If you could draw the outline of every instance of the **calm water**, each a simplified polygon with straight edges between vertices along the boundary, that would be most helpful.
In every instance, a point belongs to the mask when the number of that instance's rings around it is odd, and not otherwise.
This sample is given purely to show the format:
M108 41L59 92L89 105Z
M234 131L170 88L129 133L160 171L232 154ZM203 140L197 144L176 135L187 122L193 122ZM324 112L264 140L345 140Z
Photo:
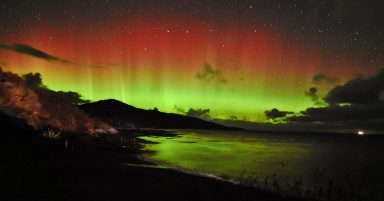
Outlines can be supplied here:
M381 191L381 182L384 178L384 136L364 135L366 136L338 134L333 135L329 134L268 134L238 131L203 131L179 130L180 136L176 137L143 137L144 139L158 143L146 145L146 149L155 152L144 156L147 158L169 166L196 172L211 174L240 181L246 178L262 178L276 174L281 183L290 183L298 179L309 185L314 171L321 170L325 171L325 175L321 177L324 182L330 179L342 187L346 187L349 180L354 184L356 188L368 189L372 191Z

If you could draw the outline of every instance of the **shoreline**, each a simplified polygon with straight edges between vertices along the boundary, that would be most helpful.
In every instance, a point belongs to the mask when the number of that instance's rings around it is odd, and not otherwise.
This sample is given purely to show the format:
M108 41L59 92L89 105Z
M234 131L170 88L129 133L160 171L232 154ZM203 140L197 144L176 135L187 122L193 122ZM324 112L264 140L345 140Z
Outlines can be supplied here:
M277 194L256 189L233 184L202 175L191 174L186 172L169 168L153 168L153 162L143 160L134 153L130 153L126 150L110 146L78 144L73 150L65 149L63 142L37 137L31 133L24 135L19 135L10 132L0 143L0 155L5 165L0 167L2 182L6 185L0 189L0 197L9 198L5 200L55 200L59 201L80 200L84 201L103 200L111 201L116 200L202 200L261 200L280 201L298 200ZM128 163L133 165L123 165Z
M161 162L161 161L152 160L144 158L140 158L140 160L142 160L146 163L151 163L149 164L122 164L124 165L140 167L144 167L158 169L166 169L177 172L193 176L202 177L208 178L217 181L229 183L235 185L243 186L245 187L247 186L242 185L241 182L231 179L226 179L222 177L212 174L197 171L189 170L184 168L167 165L166 164Z
M372 190L368 188L370 184L362 183L367 177L363 175L356 175L352 180L355 182L351 184L350 176L347 172L344 177L329 177L332 173L327 173L327 169L315 168L322 166L317 166L312 169L305 175L299 175L295 177L291 177L290 180L286 180L277 172L260 176L250 177L234 177L220 176L220 174L211 174L200 171L199 166L179 166L185 163L179 163L180 156L175 160L168 161L166 157L158 158L151 153L145 154L144 152L143 156L146 161L156 164L162 167L166 167L171 170L194 176L209 178L214 180L244 187L251 187L257 190L261 190L278 193L285 196L296 196L303 197L306 199L319 199L323 196L340 196L340 200L348 198L353 198L353 196L366 198L366 200L377 200L371 198L379 195L376 188ZM171 130L171 133L179 136L191 132L205 132L198 130ZM169 139L165 135L161 140L157 140L157 138L145 138L143 139L150 141L148 149L152 150L158 150L155 148L152 148L151 141L158 143L163 143L163 139ZM357 189L350 189L348 184L360 187ZM166 150L170 151L169 146L165 146ZM176 139L176 141L183 141L183 139ZM326 193L323 192L324 189L328 189ZM161 154L163 149L158 149ZM212 169L204 169L203 170L209 171ZM166 160L161 162L160 158ZM321 184L317 183L321 180ZM145 137L145 134L140 135ZM328 175L324 176L325 172ZM314 180L313 178L319 178Z
M261 186L236 181L211 174L180 168L158 161L145 158L142 153L149 153L144 150L143 143L152 143L148 141L142 141L136 138L140 136L159 134L164 137L174 137L179 135L175 130L170 131L151 129L145 131L141 129L125 131L110 138L97 139L87 136L78 142L72 141L74 148L66 149L63 140L54 140L40 137L31 132L20 135L10 132L15 135L5 135L0 144L0 155L5 165L0 167L0 172L3 183L7 184L4 188L0 188L0 197L13 197L7 200L50 200L65 201L80 200L84 201L103 200L113 201L130 200L211 200L262 200L271 201L316 200L315 197L295 194L285 191L277 191Z
M226 179L222 177L212 174L196 171L185 169L185 168L168 165L164 162L147 158L143 156L147 150L140 150L137 155L138 159L144 162L144 164L122 164L124 165L140 167L144 167L157 169L157 168L170 170L193 176L209 178L217 181L229 183L235 185L244 186L240 184L242 183L231 179ZM137 132L144 132L135 136L137 138L143 136L150 136L173 137L177 137L184 134L179 134L180 131L188 130L192 131L194 129L136 129L123 129L126 131L130 131L134 133ZM139 142L144 148L146 143L154 143L149 141L144 141L140 138ZM158 131L161 134L157 134Z

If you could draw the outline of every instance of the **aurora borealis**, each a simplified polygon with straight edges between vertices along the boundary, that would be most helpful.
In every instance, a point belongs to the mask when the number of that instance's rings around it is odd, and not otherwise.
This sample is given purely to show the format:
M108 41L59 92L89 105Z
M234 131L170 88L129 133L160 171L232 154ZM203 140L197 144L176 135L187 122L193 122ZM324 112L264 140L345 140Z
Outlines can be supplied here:
M379 1L365 2L361 0L345 1L341 0L275 1L228 1L121 1L117 0L93 1L45 1L39 0L17 1L1 1L0 6L0 44L24 44L69 62L51 61L13 51L0 50L0 63L3 69L22 74L33 72L41 73L45 85L54 90L75 91L92 101L113 98L141 108L152 108L156 107L165 112L176 112L175 107L186 109L191 108L209 108L213 117L226 119L232 116L253 121L265 121L264 110L274 108L296 112L315 105L305 92L314 85L313 76L324 75L337 78L338 83L343 83L357 75L369 75L377 71L384 63L383 51L384 47L383 36L384 19L380 12L383 6ZM319 86L319 95L325 95L332 86L325 85Z

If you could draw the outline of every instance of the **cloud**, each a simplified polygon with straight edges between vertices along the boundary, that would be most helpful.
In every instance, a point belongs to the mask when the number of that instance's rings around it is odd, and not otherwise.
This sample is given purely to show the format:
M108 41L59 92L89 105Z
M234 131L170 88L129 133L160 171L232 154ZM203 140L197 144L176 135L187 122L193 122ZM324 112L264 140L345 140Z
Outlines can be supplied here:
M91 101L83 99L79 93L70 91L66 92L62 91L54 91L50 90L43 84L41 74L39 73L29 73L22 76L22 77L25 81L26 86L35 90L38 92L43 92L48 95L51 94L57 97L60 97L66 101L76 105L81 104L88 103Z
M269 114L271 119L276 116L282 118L285 122L298 123L311 123L329 125L340 125L346 127L359 127L377 129L384 129L384 123L384 69L381 69L377 74L367 77L358 77L347 82L343 85L337 86L330 90L324 99L328 106L315 108L315 107L308 108L302 112L291 115L285 115L277 110ZM316 98L317 93L316 88L311 88L307 93L307 95Z
M339 83L339 79L335 77L328 76L324 74L318 74L314 75L312 79L312 83L316 85L321 85L326 84L331 85L335 85Z
M286 116L294 113L287 111L281 111L275 108L274 108L270 110L266 110L264 113L267 119L274 121L272 122L277 122L281 121L286 117L288 117Z
M383 100L384 86L384 69L381 69L376 75L368 77L360 77L353 79L349 81L343 85L333 88L327 95L324 99L330 104L338 104L342 103L357 104L372 104L384 101Z
M174 108L175 111L180 114L188 116L202 119L207 120L211 120L212 118L209 113L210 113L210 109L199 109L189 108L189 110L187 111L184 109L175 105Z
M36 58L42 59L51 62L57 62L63 64L69 64L83 67L98 68L105 68L108 66L115 67L120 65L115 63L97 64L90 64L92 65L79 63L72 61L71 61L55 56L49 54L30 46L25 44L11 44L13 45L0 44L0 50L6 50L35 57ZM5 63L0 61L0 65L4 66L8 65Z
M306 92L305 90L305 95L307 96L313 101L314 105L318 106L322 106L327 105L323 98L328 92L328 91L334 87L339 83L339 79L335 77L328 76L324 74L318 73L320 74L315 74L312 79L312 84L315 86L310 87Z
M359 105L355 104L353 105L342 106L336 105L319 108L309 108L302 112L301 114L286 118L286 121L291 122L310 123L333 124L344 125L348 127L356 127L383 128L384 126L384 118L382 114L384 113L384 104L363 105Z
M0 44L0 50L2 49L11 51L16 52L22 54L29 55L38 58L48 61L53 62L67 63L71 63L71 62L61 58L54 56L53 56L42 51L32 47L28 45L22 44L11 44L13 45Z
M197 73L195 77L198 79L207 83L209 83L213 82L225 84L228 82L223 76L221 72L222 71L216 70L211 65L206 63L203 68L202 72Z
M208 114L210 113L210 109L196 109L190 108L186 113L185 115L198 118L208 120L212 119L212 117Z
M312 87L308 89L309 90L305 92L305 96L306 95L311 98L311 99L314 103L316 105L320 106L324 105L324 101L320 98L318 94L317 95L318 89L316 87Z

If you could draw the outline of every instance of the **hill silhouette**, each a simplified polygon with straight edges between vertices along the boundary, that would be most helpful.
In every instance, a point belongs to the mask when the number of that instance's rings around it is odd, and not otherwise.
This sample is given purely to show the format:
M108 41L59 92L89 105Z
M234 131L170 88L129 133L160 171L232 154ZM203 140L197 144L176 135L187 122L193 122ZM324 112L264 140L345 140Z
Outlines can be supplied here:
M113 126L117 128L148 128L171 129L197 129L220 130L236 130L239 128L228 127L215 123L202 120L202 119L191 117L170 113L164 113L157 110L150 110L140 109L116 100L112 99L104 100L85 104L78 106L87 113L104 121Z
M34 129L35 130L42 130L46 128L53 128L67 132L74 133L81 133L93 135L96 135L108 133L116 133L117 131L103 122L97 121L78 108L76 104L68 100L66 96L63 96L69 94L65 92L56 92L42 86L41 80L32 86L25 75L22 77L16 74L9 72L4 72L0 67L0 117L2 129L6 128L12 130L12 125L17 129L20 127L26 127L25 124ZM41 79L38 75L37 78ZM29 74L33 76L35 74Z

